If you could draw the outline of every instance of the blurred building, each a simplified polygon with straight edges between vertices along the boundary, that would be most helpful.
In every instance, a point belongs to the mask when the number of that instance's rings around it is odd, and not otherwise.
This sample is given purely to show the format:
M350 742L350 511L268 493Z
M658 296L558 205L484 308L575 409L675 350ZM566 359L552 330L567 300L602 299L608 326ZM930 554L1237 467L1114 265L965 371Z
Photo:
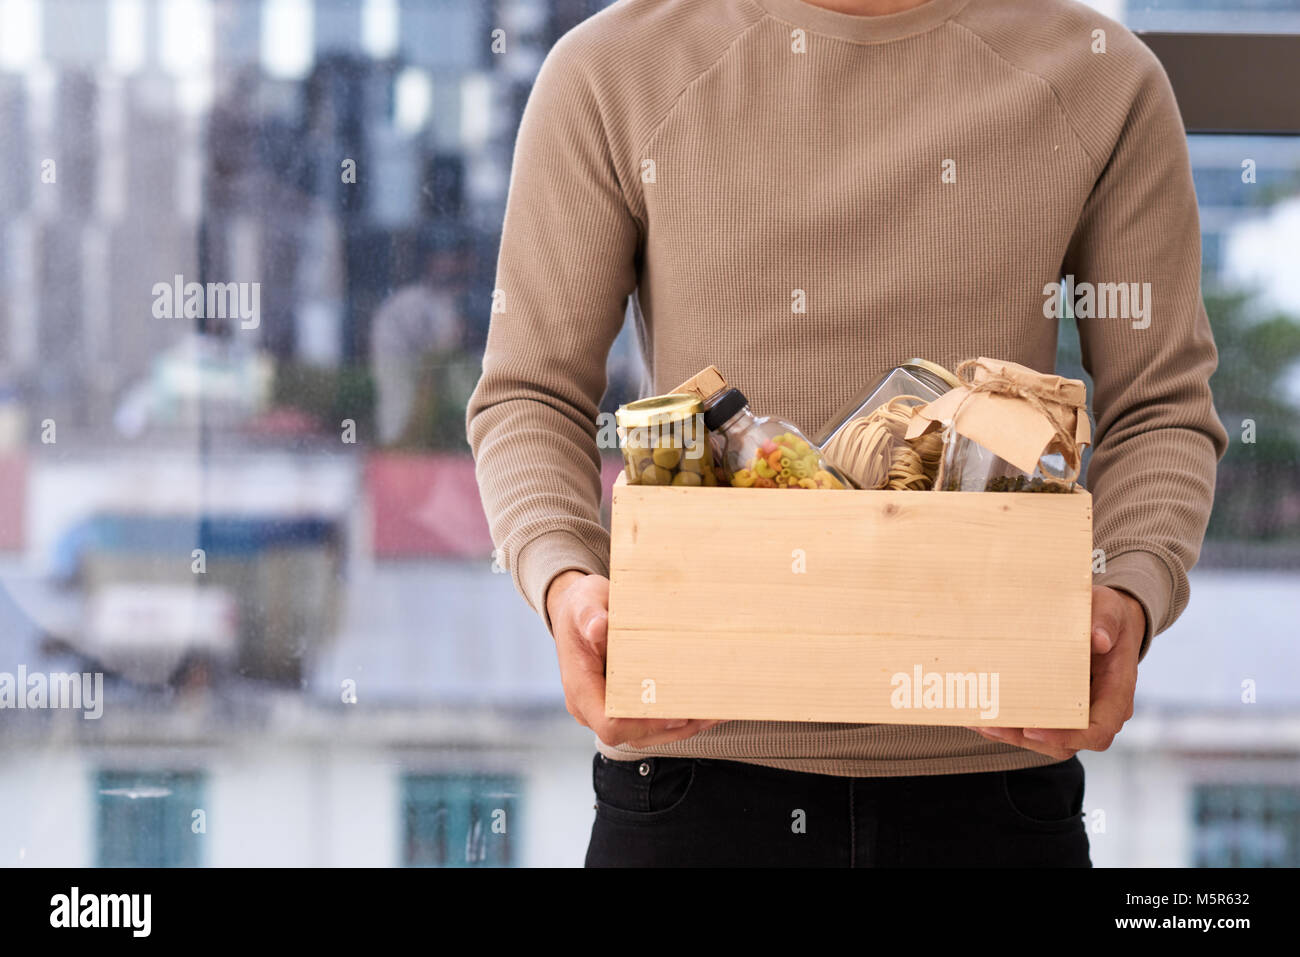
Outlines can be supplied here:
M367 360L370 317L393 289L423 280L436 253L458 257L456 302L470 328L466 346L482 344L491 287L515 128L533 76L544 52L559 34L604 4L590 0L506 0L469 4L451 0L317 0L271 5L259 0L216 0L168 4L157 0L45 0L23 8L35 16L5 26L33 37L32 61L21 72L0 70L0 217L0 333L3 380L68 428L104 428L123 389L146 373L153 356L187 331L231 335L229 322L155 318L151 311L154 283L173 281L261 283L261 325L232 337L241 349L267 349L275 358L331 367ZM506 30L503 52L492 52L492 30Z
M1096 866L1227 867L1300 866L1300 685L1300 654L1289 628L1278 625L1300 617L1300 569L1206 569L1191 572L1191 605L1176 624L1157 638L1140 668L1136 713L1108 752L1081 752L1087 776L1085 809Z
M72 456L63 462L2 472L6 502L20 496L24 532L0 561L0 673L105 673L102 717L89 721L73 710L0 710L6 758L0 766L0 865L516 866L581 864L591 820L590 769L594 740L565 713L552 639L493 559L471 462L463 456L220 455L204 462L135 454ZM211 598L232 597L230 629L222 633ZM205 572L193 574L189 542L207 545ZM109 601L123 581L136 582L124 611ZM608 487L620 469L613 461L605 470Z
M545 49L600 4L522 0L468 4L446 0L317 0L275 5L256 0L54 0L3 8L24 62L0 64L0 356L0 465L4 627L0 671L106 671L108 706L100 722L51 711L5 712L0 732L9 758L0 768L0 862L31 863L511 864L580 862L586 822L561 812L589 775L590 740L558 706L550 637L493 564L469 460L369 457L369 442L316 441L309 453L291 417L275 416L255 357L328 370L366 363L373 315L397 290L425 284L453 302L461 349L481 348L492 281L517 117ZM153 314L153 286L183 281L259 283L261 317L253 330L214 317L162 319ZM212 819L200 839L190 816L206 806ZM57 423L57 445L40 443L40 422ZM491 29L505 29L505 49L492 51Z

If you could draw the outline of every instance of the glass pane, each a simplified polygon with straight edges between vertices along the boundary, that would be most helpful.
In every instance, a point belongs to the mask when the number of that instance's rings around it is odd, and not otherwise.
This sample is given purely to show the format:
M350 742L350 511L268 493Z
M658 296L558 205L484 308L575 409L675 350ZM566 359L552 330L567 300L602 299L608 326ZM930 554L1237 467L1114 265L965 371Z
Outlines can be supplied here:
M1180 753L1136 751L1124 784L1096 755L1085 755L1090 777L1090 807L1106 808L1108 820L1133 814L1132 828L1118 835L1093 835L1094 862L1104 865L1295 866L1299 822L1294 811L1294 788L1272 784L1294 764L1293 751L1272 734L1273 722L1300 706L1300 690L1291 677L1295 670L1294 622L1300 615L1300 300L1295 283L1295 251L1300 241L1300 137L1203 135L1188 139L1200 211L1203 246L1203 293L1219 352L1219 368L1212 380L1216 406L1231 441L1218 470L1215 504L1200 560L1191 573L1191 601L1181 618L1159 638L1140 668L1135 719L1111 748L1127 753L1139 726L1161 727L1160 740L1207 721L1232 740L1221 749L1235 756L1230 776L1236 785L1195 788L1185 783L1217 760L1192 744ZM1168 787L1187 794L1187 819L1162 831L1164 811L1129 797L1139 790L1163 793ZM1162 841L1147 846L1141 834L1161 834ZM1183 852L1177 836L1182 825L1189 831Z
M46 688L29 709L0 711L0 862L45 865L523 865L580 863L590 819L590 736L565 714L550 637L495 562L464 433L465 404L479 374L515 132L535 72L558 36L605 4L583 0L0 0L0 339L0 697ZM637 391L639 368L627 336L611 358L610 410ZM525 797L571 811L534 834L521 827ZM537 733L562 746L544 773L520 753ZM132 756L126 768L102 760L104 739ZM492 50L494 28L508 31L505 49Z
M1300 293L1293 279L1296 243L1300 240L1300 137L1196 135L1189 138L1189 149L1200 210L1203 262L1203 294L1219 351L1219 368L1212 381L1217 409L1230 435L1230 446L1219 469L1216 502L1200 567L1291 567L1300 549L1300 438L1295 427L1300 418ZM1057 369L1084 378L1073 320L1063 320Z
M1207 560L1238 563L1228 557L1227 543L1249 544L1256 564L1276 565L1277 550L1300 539L1300 439L1294 427L1300 416L1300 292L1294 281L1295 250L1300 232L1300 137L1196 137L1190 141L1202 221L1205 297L1220 352L1220 368L1213 381L1217 407L1233 439L1221 467L1211 537Z
M1300 0L1082 0L1088 5L1135 30L1171 32L1244 33L1300 33Z
M516 851L519 841L515 812L518 805L520 784L518 779L505 776L407 774L403 780L404 865L410 866L463 867L486 866L513 866L517 864Z
M1195 867L1300 867L1300 790L1281 786L1209 785L1196 788L1194 796L1195 843Z
M102 867L192 867L201 863L202 834L206 831L206 815L201 800L202 782L199 774L161 771L100 771L97 776L97 830L98 864Z
M606 4L595 0L0 0L0 676L0 691L38 703L0 715L0 864L48 865L579 865L591 824L591 735L565 714L551 639L495 559L462 426L481 363L515 133L538 64L559 35ZM1234 441L1219 474L1221 492L1187 614L1144 664L1139 704L1196 716L1240 705L1243 678L1268 676L1294 657L1291 623L1300 618L1300 478L1294 252L1299 241L1300 147L1295 138L1193 139L1206 254L1206 297L1222 353L1215 394ZM1096 3L1135 28L1299 31L1300 3ZM639 393L641 369L629 326L613 346L604 411ZM1269 688L1268 706L1300 707L1295 684ZM1062 335L1062 371L1078 361L1070 331ZM1291 814L1273 798L1255 816ZM507 31L500 53L489 42L497 26ZM105 740L130 758L106 759Z

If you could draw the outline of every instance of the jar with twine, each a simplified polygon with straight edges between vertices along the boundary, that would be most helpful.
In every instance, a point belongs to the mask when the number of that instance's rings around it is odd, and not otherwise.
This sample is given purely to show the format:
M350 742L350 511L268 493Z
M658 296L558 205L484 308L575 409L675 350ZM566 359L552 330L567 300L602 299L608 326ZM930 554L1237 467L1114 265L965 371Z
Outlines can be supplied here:
M963 384L916 411L906 433L908 440L943 430L944 454L934 488L951 491L1071 491L1076 486L1081 467L1082 448L1091 441L1091 425L1086 409L1086 387L1082 381L1043 373L1013 362L983 357L963 362L955 371Z

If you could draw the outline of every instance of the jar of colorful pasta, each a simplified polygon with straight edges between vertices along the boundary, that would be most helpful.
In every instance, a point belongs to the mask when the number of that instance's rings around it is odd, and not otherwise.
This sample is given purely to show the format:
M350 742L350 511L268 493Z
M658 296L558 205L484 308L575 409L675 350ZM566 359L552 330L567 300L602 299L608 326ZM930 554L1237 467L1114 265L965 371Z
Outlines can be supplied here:
M847 486L839 473L825 462L820 452L794 425L774 417L758 417L753 414L744 395L739 390L731 389L722 395L704 414L704 425L722 437L724 471L733 487L808 489L842 489Z

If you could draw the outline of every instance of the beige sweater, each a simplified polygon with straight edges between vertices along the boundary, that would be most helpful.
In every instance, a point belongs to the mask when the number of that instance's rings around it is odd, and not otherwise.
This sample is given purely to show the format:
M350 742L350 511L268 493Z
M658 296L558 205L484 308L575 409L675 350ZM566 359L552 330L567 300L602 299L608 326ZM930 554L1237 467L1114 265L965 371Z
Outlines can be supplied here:
M856 18L793 0L622 0L562 37L543 63L518 133L483 374L469 409L468 428L492 535L523 596L543 617L548 582L567 568L607 575L608 535L600 522L596 420L608 353L634 292L643 350L656 393L715 363L761 414L777 414L814 433L858 388L901 360L920 355L950 367L981 354L1053 370L1059 321L1045 316L1046 289L1071 274L1079 296L1087 283L1150 284L1150 311L1077 320L1097 428L1087 484L1094 497L1095 545L1106 552L1106 571L1095 580L1134 594L1148 614L1148 640L1180 615L1211 506L1216 464L1227 443L1207 383L1218 359L1200 294L1200 233L1184 133L1169 83L1153 54L1120 25L1068 0L934 0L901 14ZM728 759L838 775L934 774L1008 769L1051 762L1044 755L988 741L962 728L729 721L684 742L641 751L599 747L613 758L660 754ZM791 310L800 289L807 311Z

